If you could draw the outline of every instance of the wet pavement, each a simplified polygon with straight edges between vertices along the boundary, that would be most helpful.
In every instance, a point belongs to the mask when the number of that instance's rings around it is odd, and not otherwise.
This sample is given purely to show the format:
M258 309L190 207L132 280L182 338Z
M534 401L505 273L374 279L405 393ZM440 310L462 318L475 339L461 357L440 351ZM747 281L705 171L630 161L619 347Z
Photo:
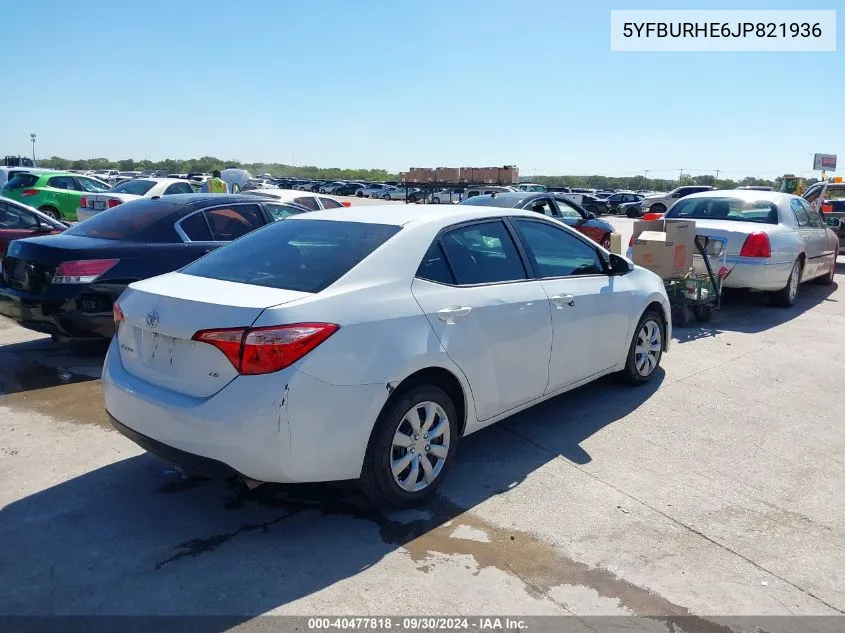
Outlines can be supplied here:
M186 478L110 429L103 411L99 381L104 346L58 344L2 320L0 327L0 614L218 614L246 621L259 614L538 614L691 616L694 631L724 631L715 615L841 615L845 609L845 434L842 430L840 388L845 362L832 342L845 325L845 290L808 285L793 310L778 310L753 297L731 300L710 325L680 330L655 383L632 391L608 378L538 406L463 440L458 461L434 504L418 510L385 511L372 507L352 484L244 487L236 482ZM845 264L836 281L845 282Z

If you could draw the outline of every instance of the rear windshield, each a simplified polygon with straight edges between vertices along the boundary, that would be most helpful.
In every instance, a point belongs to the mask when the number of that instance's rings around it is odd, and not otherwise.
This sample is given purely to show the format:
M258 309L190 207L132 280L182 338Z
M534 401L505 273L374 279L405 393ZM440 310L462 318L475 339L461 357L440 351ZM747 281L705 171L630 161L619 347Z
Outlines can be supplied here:
M9 189L21 189L32 186L39 180L39 176L27 173L19 173L7 182L5 186Z
M117 185L109 191L113 193L122 193L143 196L156 184L155 181L147 180L136 180L138 179L124 182Z
M702 198L687 198L679 200L666 214L667 218L720 220L754 222L768 224L778 224L778 213L775 204L766 200L745 200L737 198L723 197L704 197Z
M168 243L181 241L173 226L177 219L173 212L178 209L177 205L157 200L143 199L122 204L97 214L69 229L65 234L122 241Z
M291 220L276 223L247 235L230 244L220 248L182 269L182 273L202 277L296 291L314 293L319 292L334 283L399 231L401 227L390 225L322 220Z

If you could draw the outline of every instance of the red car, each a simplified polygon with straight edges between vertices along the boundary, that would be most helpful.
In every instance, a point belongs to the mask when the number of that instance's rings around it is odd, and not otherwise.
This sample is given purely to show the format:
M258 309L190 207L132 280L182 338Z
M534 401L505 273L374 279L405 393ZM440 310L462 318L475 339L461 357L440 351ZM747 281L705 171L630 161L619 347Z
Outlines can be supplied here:
M23 238L60 233L69 228L67 224L58 221L35 209L4 197L0 197L0 261L3 258L11 241Z

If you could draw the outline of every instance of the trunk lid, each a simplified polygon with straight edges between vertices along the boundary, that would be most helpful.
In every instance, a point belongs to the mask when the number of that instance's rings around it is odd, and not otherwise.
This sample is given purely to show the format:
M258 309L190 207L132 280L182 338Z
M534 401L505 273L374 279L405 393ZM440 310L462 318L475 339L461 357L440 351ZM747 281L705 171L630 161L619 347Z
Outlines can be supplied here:
M212 345L191 340L196 331L212 329L243 328L251 326L264 309L311 296L307 293L237 283L187 275L176 272L132 284L120 297L119 304L126 320L118 328L117 335L121 360L126 370L138 379L189 396L203 398L215 394L239 374L223 353Z
M776 232L782 232L781 228L773 224L766 224L755 222L746 222L727 220L717 220L695 219L696 227L696 234L709 237L713 240L724 242L723 249L728 257L734 257L738 256L748 235L754 232L764 232L770 235Z
M98 212L108 209L108 200L114 200L123 203L138 199L142 197L137 195L116 193L104 193L100 194L86 194L83 196L86 202L85 207L79 207L89 209Z

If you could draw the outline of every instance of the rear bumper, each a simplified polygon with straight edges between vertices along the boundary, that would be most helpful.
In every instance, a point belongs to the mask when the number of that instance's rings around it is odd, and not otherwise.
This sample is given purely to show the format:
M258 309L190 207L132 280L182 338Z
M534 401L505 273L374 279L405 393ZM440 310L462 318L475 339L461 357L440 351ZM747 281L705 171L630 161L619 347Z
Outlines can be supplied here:
M89 218L102 212L102 210L98 210L87 208L78 208L76 212L77 220L81 222Z
M102 385L107 413L132 433L123 433L142 447L190 470L236 474L260 481L284 483L316 482L359 478L373 424L388 395L384 385L335 386L319 380L290 367L272 374L237 377L211 397L197 398L177 393L142 380L129 373L122 364L117 340L113 339L104 363Z
M39 332L74 338L110 338L114 332L114 324L111 312L111 303L118 297L96 292L84 297L81 291L79 297L52 299L6 287L0 287L0 314L16 322L24 328ZM92 306L99 309L95 311L81 310L86 301L95 302Z
M742 258L728 258L726 265L730 272L723 282L723 288L746 288L765 291L775 291L783 289L786 285L793 266L794 261L776 262L766 262L749 260Z

